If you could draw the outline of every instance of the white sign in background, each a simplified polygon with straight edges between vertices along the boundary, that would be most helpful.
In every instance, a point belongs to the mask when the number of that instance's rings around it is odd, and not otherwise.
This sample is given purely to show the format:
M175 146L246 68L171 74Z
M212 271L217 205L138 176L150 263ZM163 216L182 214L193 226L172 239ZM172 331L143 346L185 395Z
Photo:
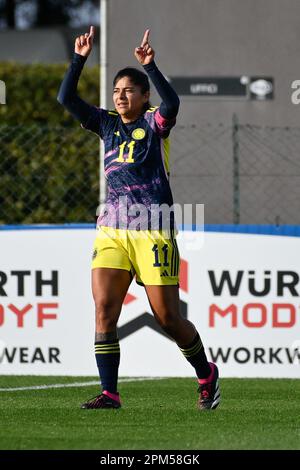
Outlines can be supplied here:
M299 294L300 238L224 233L205 233L204 244L200 239L204 234L197 233L200 243L187 243L183 237L179 237L179 247L186 273L182 280L181 298L186 304L188 317L196 326L204 342L209 359L216 359L223 377L300 377L300 368L298 356L300 347ZM97 375L94 354L94 309L90 285L90 266L93 242L96 232L91 229L0 230L0 374ZM194 372L173 342L145 325L121 340L120 376L193 376ZM151 312L144 290L133 281L129 291L131 296L123 307L118 327L123 327L145 313Z

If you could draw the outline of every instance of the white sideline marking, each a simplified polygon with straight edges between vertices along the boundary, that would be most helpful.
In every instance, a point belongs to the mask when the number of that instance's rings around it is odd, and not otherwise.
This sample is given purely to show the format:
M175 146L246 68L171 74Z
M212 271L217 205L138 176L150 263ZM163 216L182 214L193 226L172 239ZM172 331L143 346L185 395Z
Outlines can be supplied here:
M23 387L5 388L0 388L0 392L7 391L18 391L33 390L37 390L57 388L78 387L82 387L95 385L99 385L99 380L97 381L82 382L78 382L63 384L57 384L43 385ZM122 383L130 382L148 380L160 380L166 378L164 377L142 377L138 378L119 379L118 382L124 382Z

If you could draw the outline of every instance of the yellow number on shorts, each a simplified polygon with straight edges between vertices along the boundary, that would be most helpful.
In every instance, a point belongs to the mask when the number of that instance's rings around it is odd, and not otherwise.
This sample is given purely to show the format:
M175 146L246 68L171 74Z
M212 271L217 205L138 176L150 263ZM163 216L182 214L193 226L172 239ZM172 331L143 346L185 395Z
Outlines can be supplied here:
M159 256L159 251L158 246L159 245L155 244L152 249L152 250L154 253L155 258L155 262L153 264L154 267L160 267L163 265L160 263ZM163 251L164 259L163 266L169 266L168 257L168 246L166 243L161 249L162 253Z

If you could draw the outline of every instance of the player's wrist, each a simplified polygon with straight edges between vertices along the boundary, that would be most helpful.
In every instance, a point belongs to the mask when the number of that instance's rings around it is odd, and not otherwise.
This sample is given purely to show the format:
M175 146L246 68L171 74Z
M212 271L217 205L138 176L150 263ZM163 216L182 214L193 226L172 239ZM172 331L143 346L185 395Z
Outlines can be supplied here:
M73 60L79 61L83 63L85 63L87 59L88 56L85 56L78 53L74 51L73 56Z
M154 59L148 64L143 65L144 70L147 72L157 69L157 66L154 60Z

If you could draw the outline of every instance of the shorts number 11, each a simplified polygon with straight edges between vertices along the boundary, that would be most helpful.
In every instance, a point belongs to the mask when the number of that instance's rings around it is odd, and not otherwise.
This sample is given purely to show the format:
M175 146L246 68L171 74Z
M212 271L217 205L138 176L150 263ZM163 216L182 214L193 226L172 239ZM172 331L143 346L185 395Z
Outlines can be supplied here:
M155 258L155 262L153 264L154 267L161 267L162 265L159 260L159 251L158 246L159 245L155 244L152 249L152 250L154 253ZM168 246L166 243L161 249L161 250L163 253L164 263L163 261L163 266L169 266L168 259Z

